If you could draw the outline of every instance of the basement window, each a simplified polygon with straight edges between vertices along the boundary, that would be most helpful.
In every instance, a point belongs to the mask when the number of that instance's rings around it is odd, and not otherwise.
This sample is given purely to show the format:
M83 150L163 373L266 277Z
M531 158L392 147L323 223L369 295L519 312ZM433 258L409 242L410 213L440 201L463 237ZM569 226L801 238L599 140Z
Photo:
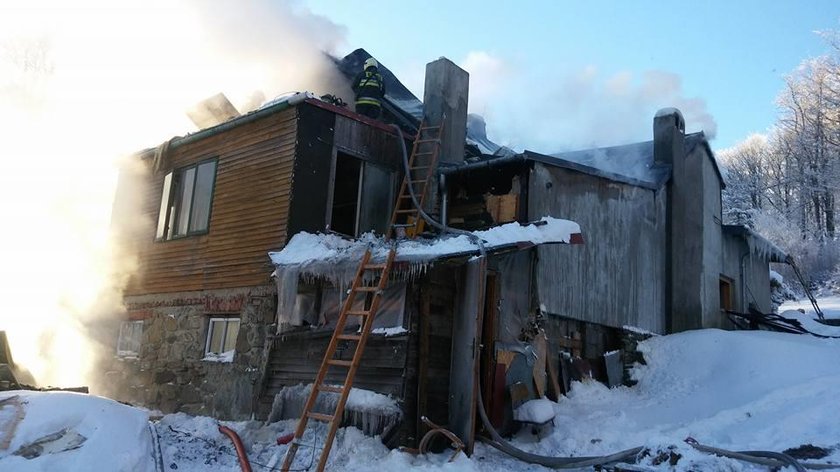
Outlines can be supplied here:
M236 317L212 317L209 321L206 343L204 360L223 362L232 362L239 330L240 326L240 318Z
M217 160L213 159L170 172L164 178L158 224L156 235L156 240L166 240L206 233L209 228L209 220L216 172Z
M125 321L121 323L117 345L117 355L121 357L139 357L143 330L143 320Z
M328 223L329 230L349 236L356 237L366 232L373 231L383 234L389 223L394 196L394 173L388 169L339 151L336 155L332 200Z

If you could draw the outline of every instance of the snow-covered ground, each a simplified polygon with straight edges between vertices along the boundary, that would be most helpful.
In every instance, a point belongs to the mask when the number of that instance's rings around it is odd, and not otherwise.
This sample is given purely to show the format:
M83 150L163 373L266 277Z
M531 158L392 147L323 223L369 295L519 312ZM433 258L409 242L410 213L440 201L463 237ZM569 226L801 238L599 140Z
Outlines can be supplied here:
M704 444L731 450L783 450L809 444L829 450L828 456L813 462L840 462L840 423L836 416L840 377L840 340L762 331L699 330L649 339L639 345L648 363L633 370L637 385L610 389L597 382L575 383L569 397L550 405L556 414L553 430L538 439L527 429L512 440L519 447L535 453L557 456L600 455L642 445L654 452L640 462L653 470L762 470L767 468L700 453L683 441L690 437ZM6 449L2 448L8 422L17 412L9 402L0 403L0 470L154 470L154 442L146 426L147 412L96 397L64 393L4 392L0 400L19 394L26 412ZM340 430L330 458L330 471L402 470L487 471L549 470L516 461L480 443L471 459L461 455L449 464L449 454L417 456L385 448L377 438L367 437L354 427ZM191 471L239 471L232 443L218 432L217 420L174 413L155 422L164 470ZM277 438L294 431L295 421L282 421L268 425L257 422L225 422L242 436L255 471L278 466L288 446L276 444ZM73 429L86 438L79 448L28 459L13 455L20 447L64 428ZM673 451L681 456L673 469L666 462L655 466L653 457L660 451ZM304 468L317 459L306 446L298 451L296 468ZM316 444L323 436L324 426L306 434L303 444ZM824 311L832 304L826 301Z
M840 296L830 296L828 297L822 297L817 300L820 309L826 318L840 319ZM806 314L814 315L815 311L810 301L806 298L798 301L789 301L781 305L778 310L781 313L788 310L796 310L800 309L804 310Z

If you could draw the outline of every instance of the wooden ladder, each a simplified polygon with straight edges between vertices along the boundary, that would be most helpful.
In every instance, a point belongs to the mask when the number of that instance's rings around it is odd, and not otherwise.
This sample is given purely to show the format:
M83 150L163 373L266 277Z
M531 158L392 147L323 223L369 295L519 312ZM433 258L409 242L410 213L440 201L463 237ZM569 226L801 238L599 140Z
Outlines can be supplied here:
M365 252L348 295L342 307L335 329L298 424L293 440L290 444L282 468L284 472L289 471L305 431L309 419L327 422L329 427L317 469L323 472L337 430L341 423L346 402L352 387L355 374L359 366L366 342L372 326L374 317L382 298L382 294L388 283L388 277L396 252L393 246L383 264L371 264L371 249ZM312 411L320 391L340 394L334 414L330 415ZM357 344L351 360L340 360L334 358L340 340ZM327 372L332 367L346 370L346 376L343 385L328 385L324 383ZM349 316L361 318L360 332L351 334L344 333L346 322ZM365 303L366 308L353 310L355 299L360 294ZM375 273L373 285L364 285L365 275L371 272Z
M401 229L405 231L405 237L412 238L423 231L424 221L412 200L411 190L413 190L421 209L424 205L428 187L436 169L441 147L441 132L442 126L426 126L424 120L421 124L416 137L409 160L409 172L403 179L392 216L389 233L397 233Z
M324 470L337 430L342 421L344 409L377 311L380 303L383 291L387 287L389 274L396 254L396 243L392 245L386 260L379 264L371 263L372 254L370 248L365 252L347 296L342 306L336 326L304 408L293 439L286 454L282 468L283 472L289 472L310 418L330 424L316 471ZM428 184L434 173L440 151L440 126L428 127L422 122L413 146L409 163L410 173L404 177L391 219L391 225L385 237L386 241L392 240L392 235L398 235L397 228L404 229L406 237L413 238L422 231L422 218L413 204L409 190L413 189L420 205L424 202ZM320 392L338 393L339 397L334 413L330 415L312 411ZM357 344L351 360L334 359L340 340ZM328 370L332 368L346 369L346 376L343 385L328 385L324 383ZM358 333L348 334L344 332L348 316L361 317L362 323ZM360 293L364 300L364 309L353 308L356 298ZM364 280L373 280L369 286L365 284Z

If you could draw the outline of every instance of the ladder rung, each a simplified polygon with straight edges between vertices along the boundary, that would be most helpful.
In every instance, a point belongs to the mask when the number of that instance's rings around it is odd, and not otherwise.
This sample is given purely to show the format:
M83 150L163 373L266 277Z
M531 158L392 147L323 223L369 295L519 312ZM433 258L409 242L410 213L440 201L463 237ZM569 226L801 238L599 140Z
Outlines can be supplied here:
M396 210L395 213L402 214L413 213L417 213L417 209L412 209L410 210Z
M319 385L318 390L326 392L339 393L339 394L343 392L343 386Z
M416 139L415 144L424 143L438 143L441 141L438 139L420 139L422 140L417 140Z
M435 153L433 152L418 152L420 153L416 153L412 154L416 157L417 156L428 155L432 155Z
M351 310L346 312L346 315L353 316L367 316L371 313L368 311L353 311Z
M425 182L428 180L426 179L423 179L419 180L414 180L408 181L412 184L423 182Z
M312 412L308 412L306 413L309 418L326 422L332 422L335 416L320 413Z
M382 263L384 264L371 264L365 265L364 269L367 270L383 270L386 268L386 264Z
M328 361L327 359L327 364L336 366L340 366L349 367L352 365L352 361L342 360L333 359L329 359Z
M432 166L418 166L414 167L411 167L410 170L413 170L428 169Z
M350 334L339 334L338 336L337 334L337 339L342 340L348 340L357 341L361 340L361 336L360 335Z
M355 288L355 291L362 292L375 292L379 291L379 287L375 286L361 286ZM348 314L350 313L349 311Z

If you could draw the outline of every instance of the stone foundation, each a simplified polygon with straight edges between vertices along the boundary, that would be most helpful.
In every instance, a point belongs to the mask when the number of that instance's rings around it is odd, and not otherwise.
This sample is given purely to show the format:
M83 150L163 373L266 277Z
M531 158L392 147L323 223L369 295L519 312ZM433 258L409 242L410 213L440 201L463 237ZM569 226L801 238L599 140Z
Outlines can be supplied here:
M124 298L130 319L142 319L144 323L140 355L136 358L114 357L106 368L107 381L113 390L102 392L119 400L159 410L165 413L180 412L235 420L248 419L254 411L266 363L267 338L275 329L275 290L272 285L247 288L135 296ZM203 360L209 320L214 315L238 316L241 321L232 363Z

